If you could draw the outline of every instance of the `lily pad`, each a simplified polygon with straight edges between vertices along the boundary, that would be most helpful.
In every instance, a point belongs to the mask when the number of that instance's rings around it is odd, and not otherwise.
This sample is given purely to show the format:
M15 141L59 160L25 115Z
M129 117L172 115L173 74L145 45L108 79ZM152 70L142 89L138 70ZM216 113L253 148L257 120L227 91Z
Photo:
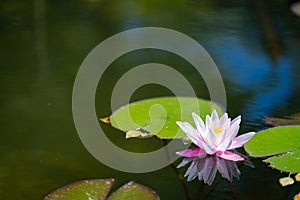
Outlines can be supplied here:
M154 98L131 103L118 109L108 118L103 118L102 121L111 123L112 126L127 133L126 138L133 137L148 137L154 135L162 139L185 138L186 134L177 126L176 121L184 121L193 124L192 112L199 114L202 119L205 119L206 115L210 115L213 109L216 109L219 114L222 114L223 112L220 106L213 102L197 98L185 97L164 97L160 98Z
M91 180L86 180L80 181L67 185L63 186L47 195L44 199L45 200L84 200L82 199L102 200L106 199L107 196L114 182L114 179L93 179Z
M159 198L155 192L149 188L145 186L138 184L132 181L131 181L120 188L111 195L108 199L109 200L145 200L143 199L151 200L155 200L159 199Z
M282 171L293 172L300 172L300 151L297 151L293 152L289 152L285 154L278 156L274 156L265 160L265 162L271 163L270 164L270 166L274 168L276 168Z
M44 200L107 200L105 199L112 200L142 200L146 199L153 200L159 200L158 195L151 189L143 185L136 183L132 181L128 183L121 187L110 196L107 199L108 193L109 193L114 182L114 179L93 179L91 180L85 180L73 183L62 187L52 192L45 197Z
M275 168L282 171L289 172L300 172L300 126L280 126L278 127L272 128L261 131L255 134L255 135L250 141L245 144L245 149L249 154L251 156L255 157L259 157L274 156L263 161L271 164L271 167Z

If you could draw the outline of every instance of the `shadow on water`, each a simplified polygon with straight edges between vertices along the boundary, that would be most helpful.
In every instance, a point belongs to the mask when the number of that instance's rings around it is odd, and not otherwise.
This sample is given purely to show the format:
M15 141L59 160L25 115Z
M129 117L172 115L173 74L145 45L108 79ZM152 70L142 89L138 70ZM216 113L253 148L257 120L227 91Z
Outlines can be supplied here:
M300 19L291 13L287 2L282 0L272 1L230 1L206 0L202 1L182 0L168 1L164 0L146 1L136 1L76 0L71 2L38 0L28 2L19 0L3 0L0 4L0 24L1 60L0 77L1 135L0 196L4 199L40 199L48 192L62 185L82 179L91 178L107 178L112 177L116 179L116 188L131 180L152 187L164 199L184 199L184 191L170 167L146 174L132 174L120 172L103 165L90 155L80 141L74 126L71 107L72 87L79 66L90 50L102 41L112 35L131 28L146 26L156 26L174 29L182 32L197 40L210 54L219 68L225 84L228 101L228 111L233 117L239 114L243 116L242 131L259 130L267 127L261 119L265 116L283 116L300 111L299 103L300 95L299 89L300 59ZM111 114L110 99L112 88L122 74L137 65L153 61L174 67L188 79L199 97L210 98L207 88L202 78L186 61L166 52L147 50L128 54L115 61L105 73L99 84L96 97L96 109L99 115L107 115ZM228 185L226 181L221 179L207 199L287 199L297 191L297 185L281 189L277 179L284 175L269 168L258 159L254 159L255 169L241 166L242 175L240 180ZM135 139L125 140L122 133L108 126L101 124L109 138L116 144L122 148L140 152L146 152L160 147L161 143L153 138L142 140ZM152 97L173 95L168 89L157 85L148 85L137 89L130 101ZM192 193L196 195L199 185L196 180L188 185ZM209 190L213 187L205 187Z

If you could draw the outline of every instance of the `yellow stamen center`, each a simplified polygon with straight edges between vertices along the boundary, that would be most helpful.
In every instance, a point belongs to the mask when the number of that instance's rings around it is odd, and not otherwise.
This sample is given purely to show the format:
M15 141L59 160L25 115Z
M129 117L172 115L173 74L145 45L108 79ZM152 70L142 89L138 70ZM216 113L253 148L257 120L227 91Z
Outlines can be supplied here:
M218 134L222 133L222 128L220 127L215 128L213 129L216 134Z

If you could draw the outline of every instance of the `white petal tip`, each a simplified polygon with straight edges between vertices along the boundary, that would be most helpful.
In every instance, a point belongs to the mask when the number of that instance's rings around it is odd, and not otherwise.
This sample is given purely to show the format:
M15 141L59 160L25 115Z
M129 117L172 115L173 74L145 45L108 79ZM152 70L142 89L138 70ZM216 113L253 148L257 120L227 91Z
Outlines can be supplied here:
M178 125L180 125L184 122L178 121L176 121L177 126Z

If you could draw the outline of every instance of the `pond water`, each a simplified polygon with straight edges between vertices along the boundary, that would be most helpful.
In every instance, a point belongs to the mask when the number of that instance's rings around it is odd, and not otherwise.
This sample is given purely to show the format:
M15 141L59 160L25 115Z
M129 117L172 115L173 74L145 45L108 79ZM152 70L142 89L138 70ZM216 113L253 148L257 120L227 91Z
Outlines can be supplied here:
M98 44L110 36L129 29L148 26L163 27L179 31L197 40L209 53L217 65L222 75L226 89L227 99L227 110L232 117L242 114L242 132L253 130L257 131L269 127L261 120L265 116L283 117L300 111L299 99L300 95L300 19L290 12L288 2L283 0L267 1L200 0L176 0L170 1L164 0L142 1L124 0L120 1L92 0L54 1L38 0L29 1L15 0L2 0L0 4L0 28L1 58L0 78L1 138L0 193L1 199L42 199L47 193L64 184L87 178L116 178L115 188L131 180L152 187L162 199L185 199L184 192L170 166L150 173L137 174L121 172L110 168L97 161L85 148L79 138L74 125L72 113L72 94L73 84L78 70L85 57ZM199 97L209 99L209 93L202 78L187 62L173 54L155 50L141 50L124 55L114 62L105 72L99 83L96 96L96 108L99 118L111 114L110 97L115 84L124 73L135 66L145 63L153 62L162 63L173 67L182 73L189 81ZM239 181L235 180L231 185L219 177L215 185L205 187L206 199L290 199L299 189L299 185L282 188L278 183L278 179L286 175L267 167L260 159L253 160L256 169L240 166L242 174ZM145 152L158 148L163 144L155 139L125 139L123 134L106 124L100 124L108 137L118 146L132 151ZM131 98L131 102L151 97L174 95L167 87L151 84L138 88ZM193 197L197 193L199 182L195 180L188 185Z

